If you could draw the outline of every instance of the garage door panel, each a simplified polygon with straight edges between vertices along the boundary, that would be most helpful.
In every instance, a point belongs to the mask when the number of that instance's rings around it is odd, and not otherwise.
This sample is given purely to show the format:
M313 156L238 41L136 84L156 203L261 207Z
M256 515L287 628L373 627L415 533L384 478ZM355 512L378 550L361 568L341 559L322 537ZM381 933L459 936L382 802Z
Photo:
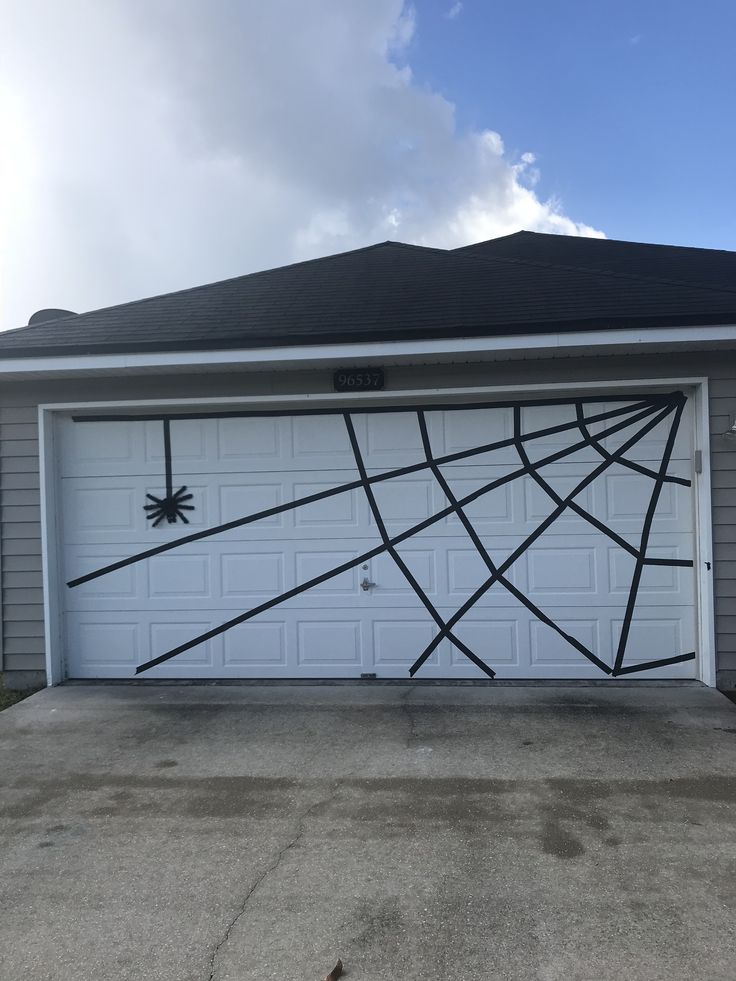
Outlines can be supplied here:
M397 547L397 552L419 585L427 595L434 598L438 595L437 562L437 548L424 548L406 543ZM389 554L383 554L370 561L371 577L375 582L374 594L377 602L382 603L389 596L401 600L412 593L413 589ZM361 577L367 573L361 572Z
M326 461L330 461L329 468L352 468L354 459L353 453L344 419L339 415L295 416L292 423L294 461L303 461L303 469L312 469L315 464L320 468L324 467Z
M660 610L643 607L638 607L631 621L626 652L626 664L636 664L679 655L695 649L695 633L694 612L690 610L673 610L671 615L662 615ZM623 618L620 614L611 616L609 628L612 648L615 652L619 642L623 625Z
M584 670L585 657L563 637L549 625L537 620L528 621L529 641L529 661L531 668L566 667L574 670L578 667ZM596 616L581 616L578 611L577 615L555 618L555 623L567 634L575 638L604 663L611 664L610 651L601 649L600 636L601 620Z
M540 475L548 487L543 486L529 475L522 480L524 506L526 521L531 524L539 524L559 509L559 501L555 499L555 494L562 500L566 500L585 476L577 470L557 468L542 468ZM572 501L590 514L600 513L597 504L600 493L594 481L573 497ZM585 532L586 520L570 507L566 507L555 520L567 526L572 525L578 526L576 530ZM574 533L572 528L569 533Z
M129 565L105 576L84 583L72 590L65 586L63 588L64 607L71 609L84 608L84 605L97 601L104 604L122 600L130 604L134 608L144 602L146 591L144 581L145 569L140 566ZM66 551L63 573L65 579L70 580L80 577L95 569L113 564L126 558L127 554L121 551L113 551L107 547L69 546Z
M671 414L659 423L647 434L645 438L637 442L626 451L626 457L639 462L647 461L656 464L657 469L661 463L668 439L673 419ZM673 446L671 457L673 460L688 461L692 459L692 430L690 426L681 424L678 429ZM625 429L605 438L602 442L603 447L610 452L617 450L633 435L634 429Z
M188 642L194 636L204 634L212 628L212 620L192 620L185 623L154 620L148 624L148 650L155 652L162 652L172 649ZM214 668L214 646L211 641L207 641L190 650L184 652L178 656L179 666Z
M609 474L605 475L606 497L606 518L609 523L638 519L641 525L647 513L655 486L655 482L643 474L629 473ZM680 516L678 506L680 498L687 498L688 494L681 494L679 485L667 483L662 485L657 501L655 520L659 523L670 521L677 521ZM687 518L691 515L688 509Z
M286 472L305 469L312 470L355 468L343 417L318 415L298 417L241 417L218 419L171 419L169 431L173 461L180 461L188 473ZM140 475L164 473L164 431L162 422L75 422L68 417L59 421L59 440L63 461L61 476L99 476L119 474L124 466L127 472ZM355 422L357 430L365 429L365 422Z
M507 408L500 409L482 409L459 411L448 411L444 414L427 412L427 420L431 420L435 423L437 436L432 439L433 456L448 455L507 440L513 437L513 418L511 410ZM516 462L518 458L512 446L506 446L493 451L474 455L452 465L486 465L497 466Z
M430 478L396 479L375 484L372 487L375 500L383 522L392 536L401 533L436 513L446 504L442 502L436 504L433 482ZM370 524L376 525L375 518L371 512L369 519Z
M491 483L504 478L514 468L508 467L468 467L442 466L441 471L453 496L462 506L464 513L474 522L491 523L495 526L502 524L510 525L514 521L513 502L513 489L511 483L505 483L485 493L468 503L463 503L464 499L481 491ZM452 513L445 521L453 533L461 523L459 517ZM446 498L442 494L440 507L448 506Z
M285 619L269 621L252 621L236 626L222 636L223 669L256 670L265 668L280 671L289 667L287 654L293 643L289 643L289 623Z
M369 472L384 472L405 467L426 463L426 455L416 411L410 411L369 414L357 413L351 416L364 465ZM435 456L441 451L442 444L441 421L433 418L431 414L425 414L425 421L430 445Z
M598 584L596 550L594 545L571 547L560 541L559 546L549 543L544 546L535 546L528 549L525 556L527 570L528 594L531 598L541 595L561 595L573 593L577 596L586 595L592 599L598 595Z
M104 536L103 540L108 541L107 535L111 532L124 533L141 533L139 515L136 509L137 492L135 487L122 487L111 482L107 487L89 488L86 484L75 488L70 495L69 506L65 515L65 519L72 535L76 535L77 540L87 537L93 540L94 536Z
M359 669L363 663L363 649L361 620L336 620L330 616L323 619L311 621L299 620L297 624L297 665L301 668L310 668L316 670L323 667L331 668L336 666Z
M271 470L279 460L289 454L289 436L281 418L275 417L231 418L217 420L217 453L220 462L241 467L249 465L255 458L259 458L261 465L268 465ZM191 426L190 422L184 423L179 422L175 426Z
M251 477L248 482L242 481L222 482L218 488L219 502L219 513L216 519L217 523L225 523L237 520L247 515L278 508L284 503L283 494L285 489L281 481L254 481ZM284 528L286 514L281 512L260 519L257 523L260 528Z
M565 449L569 449L583 442L584 438L577 424L575 408L570 405L552 405L541 407L525 407L520 410L520 435L524 436L523 444L524 450L531 461L536 463L550 455ZM578 463L595 463L596 453L592 447L583 445L572 454ZM535 433L542 433L549 429L561 427L570 427L559 432L533 438L528 438ZM606 412L605 408L595 405L588 408L587 414L592 416ZM614 418L603 423L604 426L614 426L621 420Z
M186 608L196 602L205 609L211 599L228 608L241 608L251 599L254 604L321 575L367 551L373 543L365 539L357 549L325 549L322 542L304 542L287 550L274 551L268 543L253 543L246 554L237 543L212 542L207 552L164 554L66 591L69 608L82 609L114 603L118 609L134 609L143 604L179 603ZM619 603L628 591L635 564L633 557L614 545L608 546L590 535L572 549L566 536L543 535L504 574L539 605L551 598L574 595L578 602ZM456 597L465 598L488 578L488 570L469 537L448 548L442 538L427 538L420 549L407 541L398 550L424 590L442 603ZM359 581L365 575L377 584L372 594L382 602L394 593L409 595L411 588L388 555L382 555L372 560L367 574L358 566L288 601L293 606L313 603L312 592L362 599ZM654 566L645 568L640 589L642 601L682 603L690 600L693 570ZM85 547L66 564L69 578L119 560L121 552ZM678 559L691 550L685 543L667 545L668 536L654 536L648 552L654 558ZM481 538L482 543L495 563L500 566L520 540ZM495 584L482 601L487 606L497 605L500 590ZM444 552L445 562L438 566L436 557ZM201 543L193 543L188 549L201 549Z
M210 456L208 434L210 427L207 420L193 420L179 421L173 420L170 424L170 440L172 457L178 461L186 461L187 469L191 470L193 464L204 466L208 464ZM163 428L160 421L149 421L144 424L144 457L147 462L155 466L157 472L165 472L165 462Z
M76 616L66 614L66 647L70 677L132 677L136 667L147 654L149 649L142 641L143 624L139 621L133 622L112 612L104 614Z
M152 503L147 494L164 497L165 485L140 476L95 478L93 482L85 478L68 478L62 482L62 518L66 542L77 544L97 544L142 543L146 546L181 536L185 527L181 524L171 525L164 521L154 529L143 506ZM213 520L211 515L219 512L209 504L214 492L204 484L194 485L190 479L186 491L194 496L187 503L194 506L194 510L186 512L190 530L197 530L208 526Z
M487 663L504 668L517 667L521 664L521 652L519 640L519 627L518 612L515 608L511 617L503 620L501 612L491 620L480 620L475 617L466 616L457 625L455 631L460 641L464 643ZM450 653L450 662L453 668L470 670L471 666L467 657L456 647L452 645ZM473 666L472 670L480 676L480 671Z
M282 551L254 550L248 552L227 550L224 545L219 551L219 571L221 600L233 599L241 603L246 599L267 596L277 596L286 590L286 562L288 558Z
M328 574L334 569L353 561L359 553L352 549L331 549L317 548L310 551L297 550L295 554L296 570L296 583L305 583ZM310 591L325 598L351 596L353 603L360 598L359 568L356 566L313 586Z
M145 435L143 424L136 426L124 421L87 423L75 423L70 417L58 419L57 436L59 444L60 476L64 477L117 475L127 472L137 472L145 468L147 473L164 472L160 464L145 464Z
M592 535L576 536L574 546L565 535L545 534L529 547L515 565L518 583L523 583L525 592L533 602L548 609L550 603L568 605L573 602L583 606L622 605L628 595L636 563L632 555L614 543ZM662 566L644 567L641 583L641 603L692 604L693 569ZM690 559L691 546L678 535L652 535L647 552L648 557L664 559ZM520 574L523 568L526 572L523 580Z
M148 598L155 606L170 600L182 600L204 605L211 605L214 595L213 586L216 590L216 583L213 583L212 554L208 552L180 555L165 554L152 557L147 563L148 581Z
M473 543L469 542L464 546L458 542L459 547L448 548L446 552L447 586L447 600L458 600L458 605L483 585L491 574L489 569ZM494 587L487 594L484 600L486 604L493 602L500 591ZM487 549L491 555L490 543L486 543ZM513 575L510 570L509 579Z
M162 522L154 528L143 506L152 503L146 494L163 497L166 485L150 482L144 477L95 478L93 488L84 477L62 480L62 509L65 541L74 544L93 544L98 543L139 545L144 548L180 538L190 532L218 526L315 494L321 494L345 483L342 473L329 480L304 479L307 474L297 473L281 481L226 477L216 486L203 484L202 475L184 474L177 478L193 497L188 503L195 509L186 512L188 524ZM295 527L308 536L324 536L327 525L331 536L354 536L357 527L364 526L368 518L368 507L363 490L353 490L262 518L222 534L233 540L256 540L278 537L279 530L291 538Z
M323 498L302 506L290 513L295 528L303 529L319 527L321 530L327 526L340 526L343 532L348 531L354 534L356 529L360 526L362 495L362 491L353 490L336 495ZM336 485L330 482L310 481L295 483L291 500L298 500L305 497L322 494Z
M80 610L193 609L213 609L241 610L278 596L298 584L330 570L339 563L351 561L359 554L358 547L325 549L324 540L289 543L287 548L276 548L270 542L251 542L246 552L240 543L213 539L203 548L202 542L195 542L178 550L154 556L143 562L130 564L108 575L93 579L63 593L66 609ZM291 607L324 605L328 593L335 603L346 596L346 583L353 582L351 603L363 603L363 592L358 588L357 572L353 570L289 599ZM69 546L64 572L69 580L125 558L123 553L98 546ZM367 552L372 543L367 539L358 546Z
M139 665L267 603L268 609L152 669L149 677L354 677L365 671L402 678L439 628L400 569L385 552L332 576L331 571L383 543L364 488L329 493L360 477L343 416L326 414L170 420L171 460L165 458L164 422L60 423L64 578L73 579L151 548L314 495L320 498L177 547L63 592L70 675L130 678ZM608 664L613 664L635 568L633 556L568 507L541 534L538 530L572 489L604 462L602 454L588 444L539 469L551 492L522 471L524 462L513 445L440 465L454 495L462 499L498 480L501 484L463 507L496 567L520 550L504 576L547 617ZM450 512L399 543L396 549L422 591L446 622L481 588L484 593L453 627L456 636L505 677L601 677L601 671L499 582L485 590L490 571L458 516ZM639 584L627 665L694 649L694 576L691 568L646 565ZM637 549L655 481L614 462L575 497L576 503ZM416 411L352 415L356 437L370 477L426 460ZM449 501L430 469L371 483L388 534L398 536L447 509ZM514 436L513 408L425 412L432 453L443 456ZM668 482L662 487L646 553L660 559L690 559L694 553L692 489ZM581 440L574 403L520 409L522 433L564 425L565 430L523 442L533 461L573 447ZM147 493L163 497L169 463L173 490L185 485L193 493L190 521L152 527L143 508ZM472 678L485 676L446 638L422 667L420 676ZM668 430L662 425L627 454L657 471ZM670 471L688 477L691 466L689 410ZM644 424L638 421L602 441L609 453ZM632 404L613 400L584 406L587 417ZM687 677L694 671L692 662L667 668L667 677ZM597 433L626 419L624 414L590 426ZM283 593L314 580L316 584L282 602Z
M374 619L372 635L375 667L388 676L401 674L405 676L418 655L434 639L436 627L431 619L414 616L403 618L394 615L391 619ZM428 668L438 667L440 662L440 650L434 650L425 663Z
M680 606L689 604L694 591L694 569L690 567L658 566L645 566L642 572L637 595L637 606L653 605L662 606ZM612 603L621 595L628 595L635 568L635 558L618 549L610 549L609 554L609 591ZM693 552L679 541L671 545L651 544L647 550L647 555L652 558L672 560L689 559Z

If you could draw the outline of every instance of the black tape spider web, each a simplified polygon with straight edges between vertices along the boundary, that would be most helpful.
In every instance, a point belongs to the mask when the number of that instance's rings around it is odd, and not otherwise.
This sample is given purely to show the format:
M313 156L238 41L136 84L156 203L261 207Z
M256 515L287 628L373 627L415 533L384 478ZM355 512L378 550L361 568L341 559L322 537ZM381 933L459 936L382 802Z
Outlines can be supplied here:
M68 582L72 588L146 558L322 499L362 488L380 534L381 544L319 575L136 667L136 674L142 673L384 552L390 555L439 629L434 637L408 671L413 677L445 637L491 679L496 672L452 632L455 626L497 582L606 675L617 676L694 659L694 651L648 662L624 665L625 654L643 570L648 565L693 566L692 560L655 558L646 555L650 533L662 487L667 482L690 486L690 481L667 473L686 398L682 392L640 397L625 407L585 416L584 405L611 399L607 397L541 400L506 403L475 403L461 408L513 408L514 436L436 458L432 453L424 411L459 409L458 405L360 408L351 411L323 409L299 411L205 413L154 417L163 421L167 462L167 496L154 502L164 510L154 525L169 515L164 506L187 522L180 509L193 509L180 503L185 486L174 495L171 473L169 423L171 419L241 417L261 415L342 414L359 474L357 480L164 543ZM505 573L568 508L633 556L636 562L615 661L612 668L547 615L508 579ZM395 548L452 513L458 517L490 575L446 622L440 615ZM527 475L535 480L556 507L499 566L493 562L465 510L470 503L506 483ZM632 545L577 503L574 498L614 463L651 478L653 487L638 547ZM368 476L351 416L380 411L415 411L426 458L423 462ZM374 484L427 469L433 474L449 503L447 507L391 538L372 489ZM458 499L452 491L439 466L513 445L522 466ZM593 447L603 460L563 498L538 473L543 467L565 458L587 446ZM657 472L626 458L626 452L668 417L672 418L660 466ZM521 428L521 409L530 405L574 405L577 420L524 434ZM579 430L582 439L532 463L524 443L575 429ZM643 425L615 451L607 451L599 441L638 423ZM588 425L624 416L623 420L592 436ZM78 421L100 421L118 417L80 417Z

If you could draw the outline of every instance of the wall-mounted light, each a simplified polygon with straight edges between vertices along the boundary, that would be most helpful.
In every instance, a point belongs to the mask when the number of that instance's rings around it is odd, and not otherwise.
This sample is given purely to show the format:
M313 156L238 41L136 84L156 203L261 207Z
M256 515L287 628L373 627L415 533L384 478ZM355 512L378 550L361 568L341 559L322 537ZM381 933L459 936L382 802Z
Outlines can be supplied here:
M722 434L723 437L736 440L736 419L734 419L733 423L727 431Z

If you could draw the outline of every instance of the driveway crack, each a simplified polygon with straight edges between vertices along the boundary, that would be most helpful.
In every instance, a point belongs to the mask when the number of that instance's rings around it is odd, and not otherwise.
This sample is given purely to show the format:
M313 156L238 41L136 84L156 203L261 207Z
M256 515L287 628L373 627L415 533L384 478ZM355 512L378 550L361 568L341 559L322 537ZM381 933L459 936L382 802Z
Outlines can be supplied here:
M296 846L305 834L305 824L312 812L321 806L327 805L335 799L340 785L338 781L328 797L319 800L313 803L299 816L296 828L289 841L277 851L273 860L254 881L248 890L235 914L226 927L220 939L216 944L210 957L208 981L214 981L217 971L217 962L220 951L227 943L233 931L239 922L246 913L251 900L264 881L276 871L289 851Z
M416 719L415 714L409 704L409 699L415 690L413 687L409 687L401 697L401 706L402 712L405 716L409 727L409 733L406 740L406 744L407 748L411 748L414 743L419 739L416 727Z

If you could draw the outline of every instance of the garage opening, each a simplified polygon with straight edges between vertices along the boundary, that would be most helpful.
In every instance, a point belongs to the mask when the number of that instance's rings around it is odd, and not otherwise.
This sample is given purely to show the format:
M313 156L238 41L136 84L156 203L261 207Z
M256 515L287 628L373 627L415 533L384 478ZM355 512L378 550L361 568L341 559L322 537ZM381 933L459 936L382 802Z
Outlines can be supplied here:
M360 678L482 678L579 679L617 676L693 678L696 664L692 406L682 391L462 404L272 411L182 412L142 416L59 416L58 425L63 627L67 676L74 678Z

